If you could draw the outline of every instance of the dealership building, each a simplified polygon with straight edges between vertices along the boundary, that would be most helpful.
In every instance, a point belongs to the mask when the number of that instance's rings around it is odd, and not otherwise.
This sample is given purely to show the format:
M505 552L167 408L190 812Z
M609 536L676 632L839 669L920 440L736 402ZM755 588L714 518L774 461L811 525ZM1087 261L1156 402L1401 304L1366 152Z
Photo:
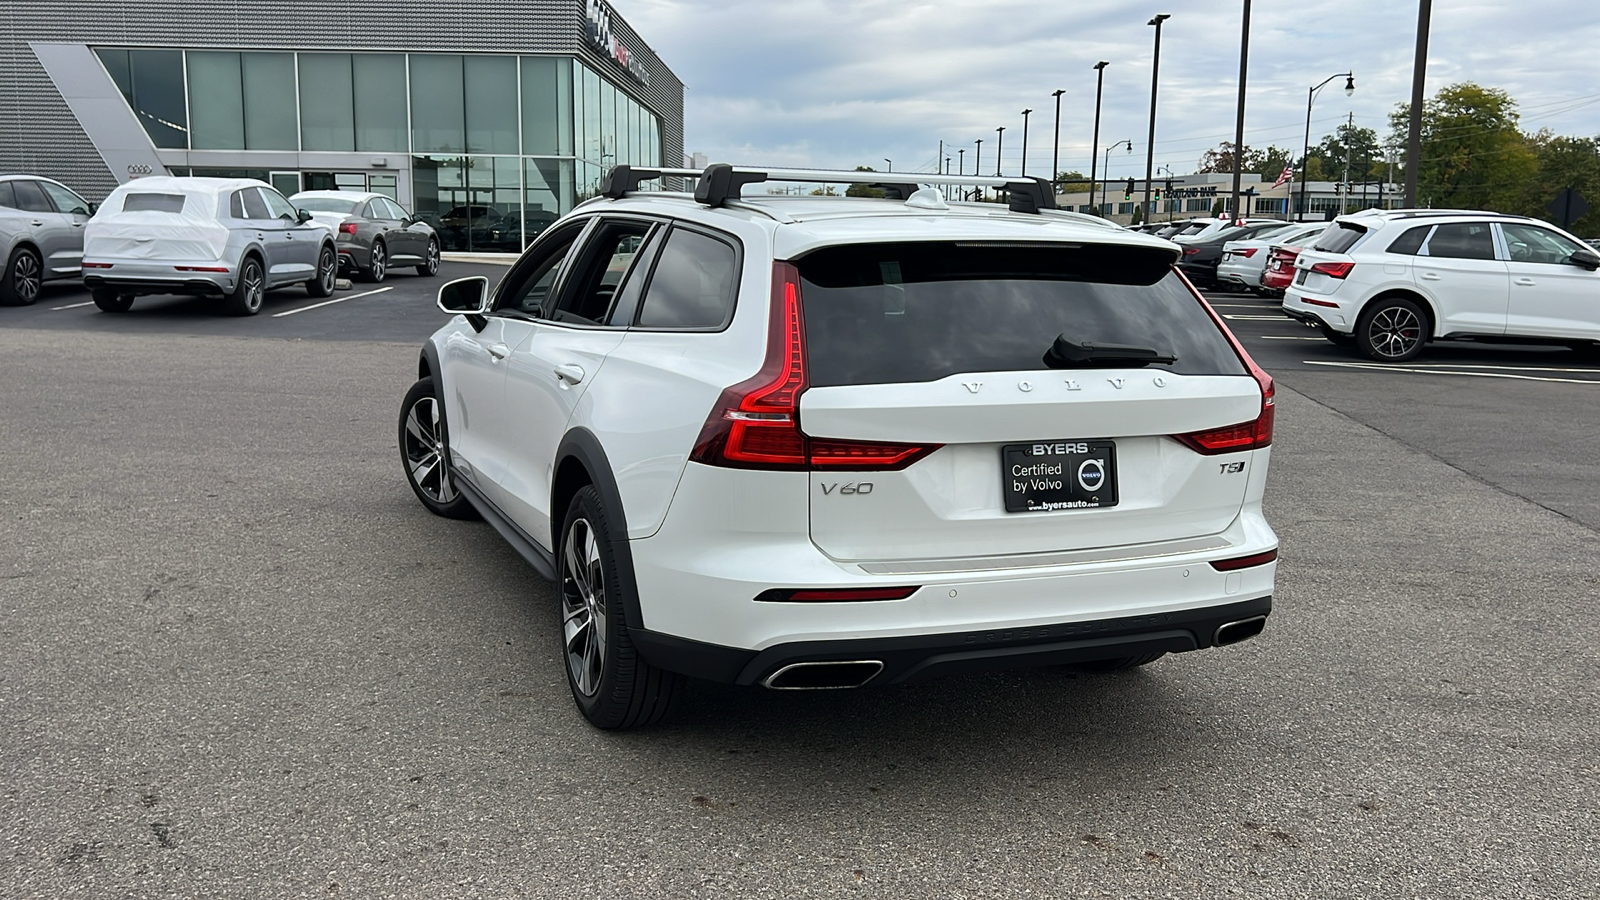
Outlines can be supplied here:
M257 4L198 0L9 0L6 29L0 32L0 173L32 173L54 178L97 200L128 179L156 173L260 178L284 192L337 188L385 193L438 228L448 250L516 251L552 220L595 191L602 172L614 164L658 165L683 159L683 85L605 0L509 0L475 3L429 0L382 4L341 0L280 0Z

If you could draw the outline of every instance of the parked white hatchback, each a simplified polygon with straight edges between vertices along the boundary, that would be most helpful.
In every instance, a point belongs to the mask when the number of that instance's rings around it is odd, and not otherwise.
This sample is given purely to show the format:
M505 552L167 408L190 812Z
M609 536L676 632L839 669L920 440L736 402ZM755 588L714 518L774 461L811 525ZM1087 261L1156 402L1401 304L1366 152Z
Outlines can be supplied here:
M1338 218L1296 261L1294 283L1285 291L1284 313L1317 326L1334 343L1352 343L1370 359L1396 363L1415 357L1429 341L1454 340L1564 344L1586 352L1600 346L1600 255L1572 235L1536 219L1485 212L1451 210L1373 210Z
M1010 205L951 203L919 184L880 184L890 198L740 196L741 186L766 180L842 183L892 176L834 172L760 171L717 165L702 172L614 168L595 198L544 232L491 292L484 278L456 280L440 290L440 307L458 314L427 341L399 419L399 443L409 483L426 508L449 517L483 516L541 573L558 583L561 650L575 703L593 725L616 729L659 721L678 700L685 676L780 689L838 688L911 682L935 675L1018 666L1071 665L1101 672L1143 665L1166 654L1234 643L1260 633L1270 612L1278 541L1261 512L1274 416L1273 384L1175 270L1175 245L1052 208L1053 192L1043 180L956 179L1010 192ZM643 179L700 175L695 194L636 191Z

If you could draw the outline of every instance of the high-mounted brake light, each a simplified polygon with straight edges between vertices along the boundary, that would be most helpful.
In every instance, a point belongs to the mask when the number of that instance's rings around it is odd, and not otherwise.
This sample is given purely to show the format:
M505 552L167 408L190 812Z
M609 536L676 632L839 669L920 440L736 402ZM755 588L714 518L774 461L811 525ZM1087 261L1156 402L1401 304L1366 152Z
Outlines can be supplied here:
M1256 419L1230 426L1173 436L1177 440L1202 455L1213 455L1266 448L1271 445L1275 414L1275 387L1272 377L1257 365L1221 318L1199 292L1190 285L1191 293L1207 312L1228 341L1236 354L1257 383L1262 397L1260 410Z
M799 272L791 262L776 262L773 271L773 290L767 354L761 370L754 377L724 390L707 418L690 456L691 461L719 467L800 470L900 470L942 446L807 437L799 426L799 400L808 385Z
M356 223L347 221L339 223L338 230L341 233L354 235L357 231L357 227Z
M1354 262L1324 262L1313 264L1310 268L1310 272L1324 274L1337 279L1345 279L1354 268Z

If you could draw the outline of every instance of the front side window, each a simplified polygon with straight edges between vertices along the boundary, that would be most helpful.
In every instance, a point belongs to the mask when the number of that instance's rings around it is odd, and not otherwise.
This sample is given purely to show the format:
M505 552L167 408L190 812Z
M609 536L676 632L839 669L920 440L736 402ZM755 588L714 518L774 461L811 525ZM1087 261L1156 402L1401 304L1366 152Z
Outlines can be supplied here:
M501 311L519 312L531 316L542 317L563 263L583 229L583 224L579 223L550 234L515 265L503 284L505 289L500 292L494 308Z
M1549 230L1535 226L1514 224L1501 224L1508 248L1511 261L1547 264L1564 264L1571 258L1572 254L1586 248Z
M59 212L73 214L89 215L89 204L70 190L60 185L43 181L37 182L52 201Z
M1467 223L1445 224L1437 226L1426 244L1426 253L1429 257L1490 260L1496 259L1490 223Z
M608 322L622 283L630 271L650 229L648 222L613 221L602 224L587 242L580 264L552 318L557 321L576 322L582 324L600 324Z
M276 191L269 188L259 188L267 206L270 218L286 219L292 222L298 217L292 205Z
M816 386L930 382L956 374L1049 369L1046 357L1058 335L1073 343L1091 342L1148 348L1177 359L1158 370L1190 375L1244 375L1247 370L1209 314L1171 268L1169 256L1136 246L1020 247L935 242L850 245L819 250L798 260L810 382Z
M691 230L674 228L661 251L643 298L637 324L647 328L688 329L719 329L731 319L739 271L738 255L733 246L725 241Z

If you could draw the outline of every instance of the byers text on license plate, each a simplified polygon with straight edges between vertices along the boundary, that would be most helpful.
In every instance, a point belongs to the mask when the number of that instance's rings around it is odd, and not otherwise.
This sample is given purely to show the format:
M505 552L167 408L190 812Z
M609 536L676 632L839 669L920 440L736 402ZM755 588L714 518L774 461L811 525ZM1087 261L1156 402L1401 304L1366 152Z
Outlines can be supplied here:
M1113 441L1070 439L1006 445L1002 449L1003 494L1006 512L1037 512L1110 507L1118 504L1115 446Z

